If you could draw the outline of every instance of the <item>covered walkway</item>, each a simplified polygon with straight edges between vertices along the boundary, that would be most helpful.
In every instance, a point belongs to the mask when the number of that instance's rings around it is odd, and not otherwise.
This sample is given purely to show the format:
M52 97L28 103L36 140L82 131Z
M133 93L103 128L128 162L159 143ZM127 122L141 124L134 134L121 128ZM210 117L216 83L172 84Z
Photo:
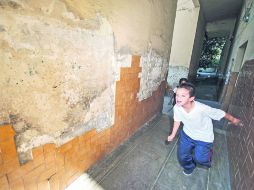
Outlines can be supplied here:
M165 140L172 126L172 112L168 113L165 113L159 116L149 123L144 126L132 137L104 159L98 163L88 171L88 173L92 179L96 181L103 189L110 190L124 190L135 189L139 190L156 189L185 190L183 189L200 190L208 189L213 190L220 189L227 190L231 189L230 186L229 172L226 137L224 130L220 129L220 122L215 123L215 137L214 150L213 165L211 169L209 169L198 167L191 176L185 176L177 160L177 150L178 138L174 140L174 142L168 145L165 145ZM167 105L167 98L165 102Z

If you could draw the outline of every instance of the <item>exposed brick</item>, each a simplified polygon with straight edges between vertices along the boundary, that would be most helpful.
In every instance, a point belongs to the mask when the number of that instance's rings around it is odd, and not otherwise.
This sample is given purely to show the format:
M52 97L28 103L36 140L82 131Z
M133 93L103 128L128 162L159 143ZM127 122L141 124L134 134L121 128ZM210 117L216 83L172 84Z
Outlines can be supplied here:
M36 159L38 157L42 157L43 155L43 147L36 147L38 148L33 148L32 152L33 158L34 159Z
M18 180L19 179L28 172L21 167L19 167L19 168L7 174L8 180L10 183L14 183L13 182Z
M49 182L50 190L59 190L60 189L59 184L59 178L57 174L52 176L51 177L49 180Z
M1 148L0 151L0 165L4 164L3 163L3 156L2 158Z
M24 184L22 178L21 178L17 179L17 180L12 182L11 184L10 182L10 189L13 190L25 190L24 187L25 189Z
M38 183L38 190L50 190L49 182L46 180L47 181L42 181Z
M254 99L254 87L253 83L254 69L254 60L250 60L243 65L242 70L239 74L238 79L237 78L237 73L233 74L229 82L231 86L228 92L233 92L232 96L232 100L230 104L230 112L234 115L241 118L244 123L244 127L242 128L237 127L228 129L230 130L228 138L229 155L230 163L231 170L233 174L231 176L232 187L235 189L251 189L253 186L251 178L254 177L254 150L253 143L254 145L253 114L253 107L250 106ZM237 80L237 84L234 90L233 89L236 78Z
M9 188L9 186L8 181L6 176L2 176L1 178L0 176L0 190L8 190Z
M72 147L72 143L70 142L68 142L64 144L60 147L59 146L58 152L62 153L63 154L67 151L71 149Z
M13 160L13 158L17 157L17 154L15 142L13 138L11 138L5 141L1 142L0 141L0 146L3 159L4 162L9 162L7 161Z
M46 170L39 174L38 179L38 181L43 181L48 180L54 175L57 173L57 170L55 165L50 166L52 167L47 167L46 165Z
M24 181L25 185L36 183L37 183L37 181L39 177L45 170L45 165L43 164L35 168L24 176Z
M15 133L11 125L2 125L4 126L0 126L0 142L8 141L9 139L13 139L13 138L15 134Z
M5 174L10 173L11 173L11 172L16 170L20 167L19 162L17 157L13 157L13 160L10 160L6 162L4 162L3 166L3 170Z
M44 154L47 153L51 153L56 151L56 145L54 144L47 144L43 146L43 150Z
M38 190L38 186L37 182L31 181L28 181L24 182L24 184L25 190Z

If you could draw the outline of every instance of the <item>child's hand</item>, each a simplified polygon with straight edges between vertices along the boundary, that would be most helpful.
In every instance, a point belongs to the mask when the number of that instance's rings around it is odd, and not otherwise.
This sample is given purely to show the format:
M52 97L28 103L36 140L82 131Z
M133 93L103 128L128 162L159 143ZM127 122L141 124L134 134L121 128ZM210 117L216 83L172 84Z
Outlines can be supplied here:
M244 126L241 120L236 118L234 118L230 123L237 126L243 127Z
M173 141L174 137L174 135L170 135L169 134L168 139L169 142Z

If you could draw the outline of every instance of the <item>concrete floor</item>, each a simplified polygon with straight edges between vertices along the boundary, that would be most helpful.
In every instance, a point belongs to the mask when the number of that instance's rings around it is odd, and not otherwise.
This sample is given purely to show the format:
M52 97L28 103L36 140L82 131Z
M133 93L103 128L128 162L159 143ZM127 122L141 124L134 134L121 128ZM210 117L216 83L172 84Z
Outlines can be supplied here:
M145 125L132 137L126 142L121 145L103 160L99 162L92 168L88 172L90 178L94 180L105 190L145 190L149 189L172 190L222 190L230 190L229 172L229 168L227 156L227 146L225 132L218 127L215 128L215 137L213 163L212 167L209 169L198 167L191 176L186 176L182 173L182 169L178 162L176 154L178 139L177 137L171 144L167 145L164 143L171 128L172 124L172 111L165 113L165 110L170 110L170 106L166 105L167 103L166 96L164 104L168 108L164 108L164 113L153 120L152 122Z

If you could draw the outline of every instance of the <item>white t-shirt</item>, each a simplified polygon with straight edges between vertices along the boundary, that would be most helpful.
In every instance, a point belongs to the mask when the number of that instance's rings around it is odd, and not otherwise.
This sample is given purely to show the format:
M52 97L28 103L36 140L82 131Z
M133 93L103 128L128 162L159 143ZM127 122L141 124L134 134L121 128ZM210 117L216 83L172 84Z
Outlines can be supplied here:
M211 107L196 101L194 101L194 107L188 114L183 108L183 107L175 105L174 108L174 120L183 122L184 126L183 127L183 131L190 137L195 140L197 140L205 142L213 142L214 138L212 119L214 120L218 120L222 119L225 115L225 112L222 110L214 108Z

